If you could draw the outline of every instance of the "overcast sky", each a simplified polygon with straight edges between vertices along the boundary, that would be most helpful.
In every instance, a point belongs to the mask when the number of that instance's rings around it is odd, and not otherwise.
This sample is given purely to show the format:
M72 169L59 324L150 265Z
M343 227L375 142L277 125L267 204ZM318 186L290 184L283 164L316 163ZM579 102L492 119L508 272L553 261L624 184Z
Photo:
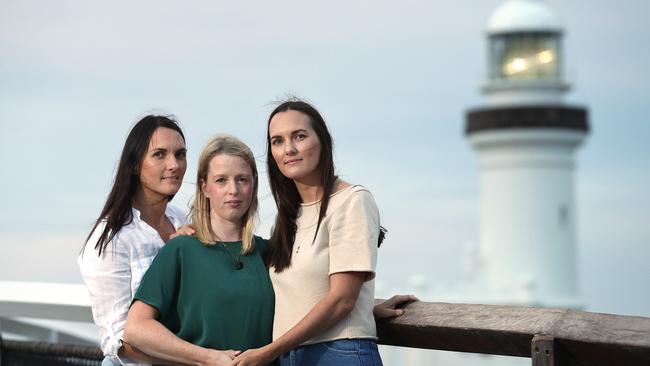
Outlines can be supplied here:
M390 236L380 251L378 279L386 291L408 290L412 274L427 276L436 291L457 286L464 248L478 244L478 160L462 133L467 109L485 104L478 87L486 80L485 24L500 0L424 1L420 0L306 1L57 1L1 0L0 5L0 151L3 158L0 221L0 280L81 282L74 259L109 190L121 146L132 124L148 112L175 114L185 132L190 156L184 187L173 203L185 209L194 189L196 159L204 143L215 133L232 133L250 144L264 171L265 123L274 101L290 93L311 100L324 115L334 135L337 169L344 179L367 186L375 195ZM588 107L592 132L577 154L578 267L583 298L589 310L650 316L650 191L650 91L649 2L645 0L604 1L548 0L564 22L567 79L573 86L567 102ZM263 180L259 233L267 237L274 213L267 183Z

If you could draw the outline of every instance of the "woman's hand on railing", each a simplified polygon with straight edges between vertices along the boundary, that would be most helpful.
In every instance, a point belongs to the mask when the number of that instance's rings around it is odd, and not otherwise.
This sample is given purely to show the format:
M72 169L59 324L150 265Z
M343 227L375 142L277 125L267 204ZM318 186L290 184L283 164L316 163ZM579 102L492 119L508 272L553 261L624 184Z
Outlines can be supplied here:
M404 310L403 307L412 302L420 300L414 295L395 295L390 298L382 302L375 305L373 311L375 319L382 319L389 318L398 317L404 314Z

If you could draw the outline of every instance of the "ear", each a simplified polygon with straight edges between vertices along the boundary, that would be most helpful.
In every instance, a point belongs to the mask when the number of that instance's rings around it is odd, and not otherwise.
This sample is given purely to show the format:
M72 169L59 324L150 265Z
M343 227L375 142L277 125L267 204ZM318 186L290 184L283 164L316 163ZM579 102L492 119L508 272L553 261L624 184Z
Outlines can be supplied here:
M201 190L204 196L207 196L206 189L206 180L204 179L200 179L200 183Z

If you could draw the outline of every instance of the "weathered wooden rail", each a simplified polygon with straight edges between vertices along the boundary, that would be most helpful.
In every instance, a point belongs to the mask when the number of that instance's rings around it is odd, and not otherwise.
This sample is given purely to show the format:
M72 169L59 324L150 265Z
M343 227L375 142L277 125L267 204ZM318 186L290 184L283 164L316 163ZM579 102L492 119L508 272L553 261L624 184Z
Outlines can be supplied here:
M378 331L381 344L397 346L476 353L525 357L531 358L533 366L650 365L650 318L594 313L562 309L482 305L416 302L406 306L406 313L397 319L378 322Z
M407 306L405 315L395 319L378 322L378 331L381 344L405 347L512 356L529 357L533 366L561 366L650 365L650 318L583 312L575 310L503 306L415 302ZM101 353L98 348L0 340L0 366L41 364L46 365L98 365L101 361Z

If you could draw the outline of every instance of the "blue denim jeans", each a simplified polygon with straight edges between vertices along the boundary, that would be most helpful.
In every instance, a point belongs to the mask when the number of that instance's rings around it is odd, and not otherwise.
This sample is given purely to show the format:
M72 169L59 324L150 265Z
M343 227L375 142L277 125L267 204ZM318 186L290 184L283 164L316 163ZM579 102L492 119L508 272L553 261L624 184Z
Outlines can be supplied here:
M383 366L379 353L376 342L372 340L364 339L342 339L298 347L282 355L279 360L281 366L333 366L337 365L348 366Z

